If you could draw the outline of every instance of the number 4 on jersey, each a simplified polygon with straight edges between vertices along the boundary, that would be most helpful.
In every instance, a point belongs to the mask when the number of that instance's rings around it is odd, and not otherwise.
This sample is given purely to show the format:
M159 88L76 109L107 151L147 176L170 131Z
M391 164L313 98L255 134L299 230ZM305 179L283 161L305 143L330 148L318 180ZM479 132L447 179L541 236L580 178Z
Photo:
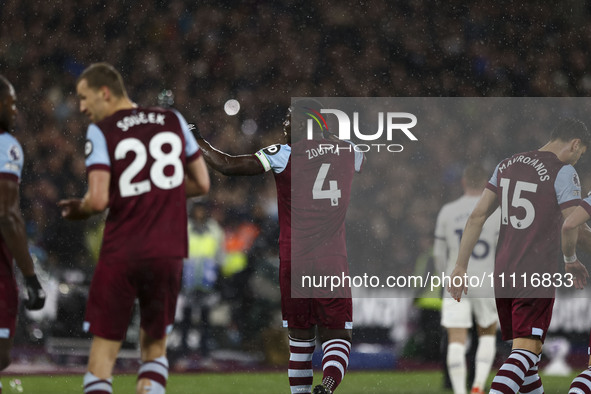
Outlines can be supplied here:
M329 189L323 189L325 181L330 165L329 163L323 163L320 168L314 183L312 191L313 195L313 199L330 199L331 203L331 206L338 206L341 195L341 191L338 187L337 180L328 180Z

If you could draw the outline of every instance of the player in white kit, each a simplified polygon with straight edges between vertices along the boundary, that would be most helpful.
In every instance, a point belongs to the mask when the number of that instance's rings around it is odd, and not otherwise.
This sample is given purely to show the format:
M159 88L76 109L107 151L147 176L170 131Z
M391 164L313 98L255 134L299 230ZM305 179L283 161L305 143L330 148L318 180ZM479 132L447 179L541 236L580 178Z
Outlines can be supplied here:
M441 325L447 329L448 338L447 357L446 362L454 394L466 394L466 379L467 373L466 354L468 331L473 325L473 318L475 319L479 338L475 362L475 374L471 393L484 393L484 386L488 377L496 351L497 312L491 280L487 280L481 287L470 287L468 294L462 302L458 303L446 293L443 300ZM463 196L443 206L438 215L435 232L434 253L435 263L438 270L450 276L457 258L461 237L468 218L483 191L487 181L487 174L479 165L471 165L465 168L462 179ZM500 211L498 210L486 221L479 239L472 253L468 274L469 277L487 278L494 270L495 251L498 238L500 221Z

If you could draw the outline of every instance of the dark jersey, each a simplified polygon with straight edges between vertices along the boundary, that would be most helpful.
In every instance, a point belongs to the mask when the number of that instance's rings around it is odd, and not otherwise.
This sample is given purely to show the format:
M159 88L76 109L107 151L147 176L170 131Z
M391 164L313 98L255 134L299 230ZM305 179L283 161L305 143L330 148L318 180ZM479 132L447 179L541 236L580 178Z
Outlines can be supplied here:
M131 259L142 259L187 257L187 219L184 177L186 164L200 156L199 148L183 117L176 111L157 108L135 108L120 111L87 128L86 163L88 172L99 169L108 170L111 175L109 190L109 208L100 255L101 260L125 261Z
M492 191L496 193L501 209L501 226L495 263L496 297L522 297L534 294L554 294L550 292L543 292L543 287L536 279L542 279L541 275L557 273L559 267L560 233L563 209L578 205L580 201L581 191L578 175L573 167L560 161L554 153L541 151L533 151L517 154L501 162L497 167L487 186Z
M276 145L260 150L256 154L267 171L273 169L277 188L280 232L280 256L282 260L320 258L330 256L346 256L345 227L345 217L350 198L350 192L354 171L360 171L364 157L362 153L355 151L353 144L345 141L334 142L326 140L302 140L292 146L288 145Z

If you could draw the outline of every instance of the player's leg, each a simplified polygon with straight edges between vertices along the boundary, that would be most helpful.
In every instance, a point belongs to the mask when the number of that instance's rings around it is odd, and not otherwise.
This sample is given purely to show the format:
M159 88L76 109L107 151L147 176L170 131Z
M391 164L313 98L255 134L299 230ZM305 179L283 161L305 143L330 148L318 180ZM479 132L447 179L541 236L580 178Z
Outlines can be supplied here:
M142 262L142 269L136 273L136 280L138 284L138 296L140 311L140 344L142 364L138 372L138 379L136 389L136 393L165 394L168 377L168 361L166 357L166 336L171 332L175 314L177 298L180 290L182 269L183 263L182 259L164 259L160 260L151 260Z
M84 393L87 394L98 393L96 394L112 393L112 371L119 351L121 346L121 341L111 340L94 335L90 350L87 371L84 377Z
M136 394L143 394L147 393L154 394L164 394L168 377L168 361L166 357L166 337L158 339L154 339L142 329L140 331L140 339L141 359L142 363L138 372L138 377L136 389Z
M543 392L542 382L537 374L537 367L542 349L542 345L550 323L554 299L550 298L500 298L496 301L503 340L513 339L512 352L501 367L493 380L490 393L516 393L522 390L527 375L528 383L537 382L534 387L528 385L525 389L533 393Z
M484 393L485 385L491 370L496 353L496 336L497 324L494 323L487 327L477 327L478 333L478 343L475 358L475 368L474 381L472 385L472 393Z
M505 394L516 393L520 391L520 387L523 385L527 372L538 364L542 346L542 341L538 338L531 337L529 338L515 338L513 343L512 350L510 355L503 364L494 378L491 387L490 393L497 394Z
M447 328L448 338L448 342L446 362L451 383L454 394L466 394L466 389L467 368L466 363L466 345L468 329L466 328Z
M16 326L18 311L18 290L14 277L5 277L0 283L0 371L6 369L11 363L11 353ZM0 394L2 393L2 385L0 381Z
M486 298L472 299L473 306L473 310L477 325L478 343L476 350L475 361L475 369L474 380L472 386L472 394L483 393L496 353L497 311L494 299Z
M283 324L284 329L288 327L290 357L288 367L288 376L291 394L301 393L304 394L310 394L312 389L313 379L312 359L316 344L316 322L311 319L312 304L311 299L303 297L302 298L292 297L291 286L291 261L287 260L281 260L280 265L279 281L281 296L281 308Z
M448 373L454 394L461 394L466 393L467 376L466 353L466 347L468 331L473 325L473 319L472 315L473 307L473 299L466 297L459 303L449 297L443 299L441 314L441 325L446 328L448 337L446 362Z
M591 333L590 331L589 339L589 343L588 352L590 356L588 364L589 366L586 370L582 371L572 382L568 393L571 394L591 394Z
M0 338L0 371L5 369L10 365L11 361L10 353L12 348L13 342L13 338L9 337L10 338ZM2 384L0 381L0 394L2 393Z
M290 355L288 367L288 375L291 393L311 393L313 381L312 357L316 346L315 326L305 329L289 328L289 345Z
M318 329L320 339L322 343L323 356L322 361L323 374L322 385L316 386L313 394L333 393L342 381L347 370L351 348L352 336L352 329L333 329L319 326Z
M125 275L126 264L108 264L103 261L99 261L91 282L85 313L84 330L93 334L93 339L89 356L87 371L84 377L84 393L112 393L112 371L122 342L125 337L135 298L135 292L126 279L128 275Z

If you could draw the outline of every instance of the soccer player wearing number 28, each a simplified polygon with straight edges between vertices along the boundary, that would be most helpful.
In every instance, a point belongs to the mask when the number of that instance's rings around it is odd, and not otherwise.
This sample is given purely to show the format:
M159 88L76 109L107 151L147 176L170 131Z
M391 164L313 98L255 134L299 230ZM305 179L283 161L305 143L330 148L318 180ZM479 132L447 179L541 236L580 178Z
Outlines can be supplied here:
M64 218L74 220L86 218L109 209L98 263L92 279L85 315L85 329L93 334L87 372L84 378L84 393L112 393L112 370L127 329L135 300L139 299L140 317L140 344L142 364L138 372L137 393L164 394L168 375L168 363L166 357L166 336L173 323L177 297L180 288L183 258L187 256L187 224L186 197L207 193L210 184L208 172L197 143L183 117L175 110L138 107L128 97L120 74L109 64L97 63L88 67L80 76L77 83L77 94L80 101L80 111L90 118L85 149L88 178L88 191L82 199L68 199L59 202Z
M532 279L558 273L560 249L560 233L562 222L581 202L581 189L578 176L573 166L591 143L591 134L582 122L570 118L559 123L552 133L550 141L538 150L517 154L499 163L480 199L469 218L462 237L458 258L451 278L459 279L447 289L458 302L467 289L464 279L469 259L486 219L500 204L501 210L501 226L496 255L494 276L495 295L503 340L513 340L511 353L499 370L491 385L491 393L543 393L543 386L537 371L543 343L550 323L555 292L554 288L542 286ZM588 234L584 238L588 243Z

